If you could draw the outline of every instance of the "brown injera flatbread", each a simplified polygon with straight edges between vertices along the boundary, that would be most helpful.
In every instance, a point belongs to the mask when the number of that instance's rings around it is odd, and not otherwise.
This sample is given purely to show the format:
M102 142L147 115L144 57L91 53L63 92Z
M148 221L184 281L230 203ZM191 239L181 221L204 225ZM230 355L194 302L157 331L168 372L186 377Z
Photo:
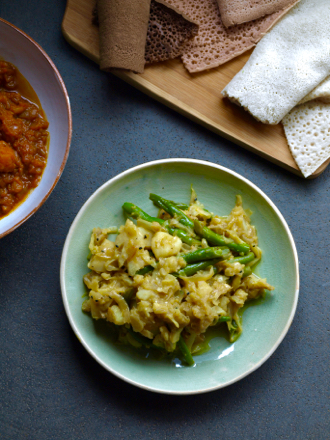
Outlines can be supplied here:
M156 0L182 13L193 21L199 24L199 30L197 35L185 45L182 60L185 66L189 72L193 73L217 67L243 53L253 47L272 26L286 13L289 8L250 22L234 26L228 29L223 25L220 14L217 0Z
M107 71L114 68L125 69L138 73L143 73L145 62L145 49L150 9L150 0L98 0L97 4L98 10L100 49L100 68Z
M95 5L92 11L92 24L96 26L99 26L98 13L97 5L97 1L96 0Z
M295 5L300 0L217 0L219 7L222 23L227 27L254 20L281 10L289 8Z
M151 0L150 11L145 50L145 60L146 64L164 61L178 57L182 54L184 45L188 40L197 35L198 29L198 25L192 21L170 8L153 0ZM99 26L98 10L97 3L92 12L92 24Z
M146 63L150 63L164 61L175 58L182 54L185 43L194 36L197 35L198 29L198 25L186 19L180 14L162 4L152 1L151 2L150 13L145 52L145 57Z

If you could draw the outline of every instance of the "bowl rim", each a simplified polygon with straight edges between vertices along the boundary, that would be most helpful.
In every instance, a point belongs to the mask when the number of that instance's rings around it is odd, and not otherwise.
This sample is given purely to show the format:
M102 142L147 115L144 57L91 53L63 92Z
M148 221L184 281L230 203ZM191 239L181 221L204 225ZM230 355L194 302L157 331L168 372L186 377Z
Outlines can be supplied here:
M0 239L5 236L12 232L32 216L45 202L48 198L55 187L58 181L61 176L67 161L69 153L72 136L72 115L69 97L65 84L59 72L54 63L44 50L39 44L23 31L14 25L5 20L0 17L0 22L1 22L10 27L16 31L24 37L38 49L41 53L49 64L53 70L57 78L64 96L67 109L68 113L68 135L64 157L57 175L52 185L38 205L23 218L16 223L4 232L0 234Z
M293 321L297 306L298 301L300 284L298 255L293 237L288 225L282 214L276 206L264 192L253 183L244 177L234 171L220 165L205 160L181 158L171 158L167 159L161 159L140 164L122 172L110 179L99 187L86 201L80 209L71 225L66 238L61 256L60 273L60 283L63 303L67 317L74 332L79 341L93 358L102 366L117 377L130 384L151 392L170 395L192 395L205 393L224 388L244 378L259 368L262 364L268 360L278 347L286 335ZM111 185L122 178L137 171L158 165L172 163L192 163L212 167L229 174L237 178L242 181L261 195L274 211L280 220L288 236L294 259L296 283L295 289L293 306L288 320L278 339L272 348L259 362L237 377L226 383L199 390L187 391L163 390L139 383L121 374L102 361L85 341L74 321L72 317L66 292L65 279L64 275L66 263L67 254L72 235L75 228L80 219L88 208L90 204L104 188Z

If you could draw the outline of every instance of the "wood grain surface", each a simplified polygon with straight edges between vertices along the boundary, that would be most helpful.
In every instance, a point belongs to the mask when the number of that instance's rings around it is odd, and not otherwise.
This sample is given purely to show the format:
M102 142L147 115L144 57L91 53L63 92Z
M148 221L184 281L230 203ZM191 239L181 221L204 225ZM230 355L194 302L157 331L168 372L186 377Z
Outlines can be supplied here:
M302 176L290 153L281 123L275 126L267 125L258 122L241 108L222 98L221 91L246 62L251 52L250 51L217 68L196 74L189 74L179 59L147 66L143 74L138 74L117 70L113 73L135 87L180 113L220 135L249 150L294 173ZM65 38L71 45L91 59L99 64L99 53L98 28L92 24L92 11L96 0L68 0L66 10L62 24L62 31ZM330 158L318 168L310 178L315 178L323 172L329 163ZM203 159L202 152L199 158Z

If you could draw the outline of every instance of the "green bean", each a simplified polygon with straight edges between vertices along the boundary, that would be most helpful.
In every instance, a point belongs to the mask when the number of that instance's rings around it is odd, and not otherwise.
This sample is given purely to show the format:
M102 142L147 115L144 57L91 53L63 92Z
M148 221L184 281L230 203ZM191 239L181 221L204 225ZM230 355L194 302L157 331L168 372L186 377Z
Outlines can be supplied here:
M201 243L200 241L190 236L186 231L172 227L168 226L164 226L171 235L179 237L183 242L190 245L190 246L195 245L200 245Z
M182 336L180 334L180 338L178 342L177 341L177 346L178 346L182 354L184 359L189 366L193 366L195 363L190 351Z
M152 217L137 206L131 203L125 202L122 207L125 212L127 213L132 217L136 219L141 219L151 223L156 222L157 222L162 225L166 222L164 221L166 220L155 217Z
M130 327L128 330L129 334L138 342L142 345L146 346L147 348L151 347L152 348L163 350L163 348L153 344L151 339L145 337L138 332L136 332Z
M223 258L227 256L230 252L229 249L225 248L225 249L218 247L211 247L207 248L199 249L195 251L194 251L181 255L182 258L189 264L203 261L222 257Z
M221 269L216 266L213 266L213 267L214 274L218 274L216 273L220 272Z
M246 254L250 248L248 244L243 242L244 243L235 243L233 240L216 233L210 229L202 225L198 220L194 220L194 229L197 234L203 238L205 238L209 244L212 244L218 246L225 246L232 250L240 253L242 252Z
M167 212L166 206L162 201L158 200L158 203L155 203L154 201L155 206L156 206L160 209L166 212Z
M189 205L188 205L184 203L181 203L172 201L170 202L178 208L178 209L183 210L187 210L189 209Z
M232 323L228 324L230 336L229 339L231 343L236 342L242 332L242 328L240 324L239 326L234 318L231 322Z
M132 298L134 294L136 289L133 287L131 288L129 288L123 295L123 297L128 304L129 304L129 303Z
M154 267L150 265L144 267L143 268L138 270L135 274L136 275L144 275L154 270Z
M224 322L228 322L232 319L228 316L222 316L217 320L217 324L220 323Z
M173 217L176 217L181 224L187 227L194 228L194 222L188 217L187 217L185 213L175 206L172 202L161 197L155 194L151 193L149 196L150 200L152 200L155 205L160 208L164 210Z
M177 277L188 277L193 275L197 272L201 270L203 270L218 263L222 259L219 258L196 263L188 265L184 268L181 269L177 272L171 274Z
M234 259L226 260L227 263L233 264L237 262L241 264L246 264L254 260L255 258L255 256L253 252L249 252L247 255L233 258Z
M141 219L150 223L157 222L161 225L165 227L165 228L170 234L174 236L178 236L183 242L190 245L195 245L193 244L199 245L200 241L190 236L189 233L183 230L172 227L165 224L165 220L157 217L152 217L137 206L131 203L125 202L123 205L123 210L132 217L136 219Z
M250 266L245 266L244 269L242 277L243 277L243 278L248 276L252 274L252 270Z

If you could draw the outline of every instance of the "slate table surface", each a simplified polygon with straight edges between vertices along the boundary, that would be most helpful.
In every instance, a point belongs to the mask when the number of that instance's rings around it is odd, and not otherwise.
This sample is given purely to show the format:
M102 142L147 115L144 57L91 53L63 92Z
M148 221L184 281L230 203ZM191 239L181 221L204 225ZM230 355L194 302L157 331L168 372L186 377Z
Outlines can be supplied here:
M1 440L128 439L223 439L229 440L290 439L330 439L329 385L330 239L330 205L329 201L330 167L315 180L304 180L212 133L148 97L112 75L101 72L98 66L71 47L61 35L61 23L65 9L65 0L0 0L0 16L23 30L40 44L56 64L65 82L71 101L73 117L73 135L69 159L59 182L49 198L36 214L16 230L0 240L0 436ZM86 199L104 182L128 168L148 161L171 157L196 158L218 163L239 173L260 187L280 209L289 225L295 240L300 262L301 289L296 315L288 334L271 358L256 371L241 381L224 389L196 396L170 396L155 394L129 385L106 371L86 352L72 332L63 308L59 279L59 271L62 248L71 223Z

